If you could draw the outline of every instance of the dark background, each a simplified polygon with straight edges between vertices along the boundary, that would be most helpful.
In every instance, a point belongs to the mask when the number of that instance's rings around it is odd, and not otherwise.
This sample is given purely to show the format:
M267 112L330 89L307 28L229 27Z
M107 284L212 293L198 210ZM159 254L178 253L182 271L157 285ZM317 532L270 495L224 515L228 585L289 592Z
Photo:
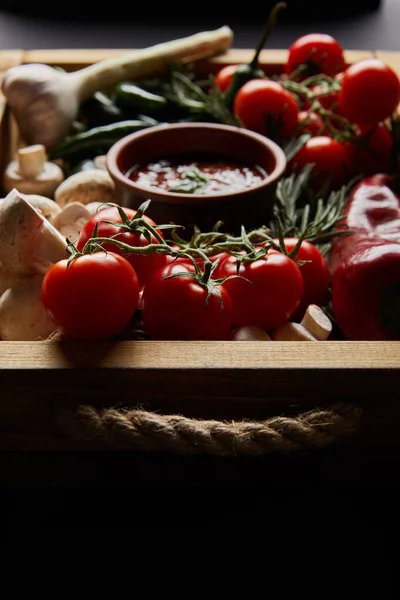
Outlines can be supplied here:
M253 48L274 2L268 0L236 3L211 0L184 3L180 0L171 0L167 2L137 2L122 0L112 0L112 12L108 3L73 0L66 3L32 3L32 8L20 9L16 0L0 1L0 49L79 48L138 48L192 34L199 31L230 24L234 31L234 46L240 48ZM300 35L316 30L335 36L344 47L351 49L370 49L399 50L400 0L337 0L330 2L323 0L287 0L288 8L280 13L278 23L267 44L271 48L286 48Z
M274 597L286 598L283 591L286 579L295 578L298 596L306 587L308 594L317 582L315 575L319 572L323 580L320 598L327 597L325 590L335 591L336 597L347 600L369 597L385 600L394 597L394 578L397 571L400 497L400 457L394 454L359 453L333 447L314 452L251 460L204 457L182 458L176 456L88 453L77 455L22 452L0 454L1 499L7 544L34 549L38 538L53 549L68 545L99 544L104 552L119 549L122 542L147 557L150 562L175 559L175 574L180 565L180 556L200 550L207 560L197 564L201 576L207 580L210 564L218 565L222 556L231 561L231 579L245 572L258 579L264 571L270 578L263 593L270 591L271 579L280 577L281 594ZM235 31L234 47L254 48L272 2L232 4L206 0L201 3L170 2L160 6L149 3L140 5L114 0L111 15L109 5L72 1L66 4L20 9L14 7L15 2L0 2L0 49L93 48L139 48L227 24ZM317 31L333 35L347 49L400 50L400 0L366 1L355 7L352 0L331 3L306 1L287 3L291 9L283 12L266 47L285 48L302 34ZM261 559L261 571L255 569L255 563Z

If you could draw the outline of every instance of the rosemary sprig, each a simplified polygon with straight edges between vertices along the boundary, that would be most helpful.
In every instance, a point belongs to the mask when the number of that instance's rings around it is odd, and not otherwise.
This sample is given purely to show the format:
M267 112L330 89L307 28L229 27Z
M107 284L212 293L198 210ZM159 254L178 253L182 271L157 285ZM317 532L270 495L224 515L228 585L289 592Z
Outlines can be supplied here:
M348 184L343 186L338 190L331 191L324 194L312 192L308 184L309 179L313 168L313 164L307 164L298 175L292 174L281 179L277 185L273 213L278 215L283 234L287 237L301 237L317 245L327 244L334 236L347 234L348 230L338 227L343 220L343 210L350 191L357 179L351 180ZM269 224L273 237L278 235L277 219L272 219Z

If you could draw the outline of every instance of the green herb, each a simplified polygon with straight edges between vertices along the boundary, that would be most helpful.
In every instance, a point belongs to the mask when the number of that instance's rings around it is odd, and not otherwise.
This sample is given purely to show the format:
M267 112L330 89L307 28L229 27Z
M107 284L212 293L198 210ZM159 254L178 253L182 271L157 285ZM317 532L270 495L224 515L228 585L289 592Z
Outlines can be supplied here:
M196 167L191 167L184 170L183 173L184 178L181 183L169 187L169 192L188 193L194 193L205 186L210 180Z
M287 237L301 237L317 245L327 244L334 236L347 234L349 230L337 228L343 218L343 210L351 188L356 183L356 179L351 180L347 185L343 186L338 190L332 191L325 194L311 192L308 183L314 164L307 164L298 175L294 174L283 178L277 183L275 203L273 207L274 214L278 215L283 235ZM273 236L278 236L277 219L272 219L269 225Z

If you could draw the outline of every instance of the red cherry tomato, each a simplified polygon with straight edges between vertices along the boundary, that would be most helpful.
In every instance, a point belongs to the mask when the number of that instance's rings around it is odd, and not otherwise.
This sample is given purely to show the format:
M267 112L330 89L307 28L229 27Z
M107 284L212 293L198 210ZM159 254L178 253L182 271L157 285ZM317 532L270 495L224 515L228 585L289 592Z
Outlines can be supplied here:
M309 163L315 164L310 179L310 184L314 189L318 189L328 180L332 189L336 189L347 182L349 178L349 158L346 146L326 135L311 137L300 149L288 164L288 171L298 173Z
M228 293L223 286L217 286L220 296L214 291L208 296L206 288L201 285L193 278L179 273L193 273L193 267L183 261L177 264L172 263L154 273L144 287L141 305L144 330L154 339L183 340L225 340L229 338L232 327L232 304ZM166 278L173 274L174 277Z
M400 81L395 72L379 58L366 58L349 66L344 73L341 88L338 99L340 113L350 121L365 128L369 128L388 118L394 113L400 102Z
M313 136L318 135L322 135L325 129L325 125L323 121L320 116L316 113L311 111L300 111L298 115L298 127L297 131L298 135L305 134L307 133Z
M219 88L221 92L225 92L231 84L233 76L238 66L239 65L230 64L232 65L227 65L221 69L216 74L214 79L215 85Z
M272 129L277 129L277 137L288 138L292 136L297 126L299 109L297 102L293 95L282 87L278 82L264 79L254 79L247 82L241 87L237 93L234 101L233 112L235 116L239 118L242 123L246 128L271 137L276 137L273 133Z
M105 222L107 220L122 223L121 217L116 207L110 207L96 214L85 224L80 233L76 246L81 252L85 244L93 235L96 223L98 227L97 236L107 238L113 237L117 240L125 243L131 246L137 246L142 247L147 246L149 242L141 232L127 230ZM167 260L165 255L158 254L154 253L146 255L142 254L130 254L125 252L116 245L111 242L101 245L105 250L123 255L133 266L137 274L141 287L153 272L166 264ZM135 209L123 208L124 211L131 220L137 213ZM144 220L151 225L156 228L156 223L151 219L145 215L143 215ZM158 243L156 238L151 234L151 243ZM162 232L158 232L162 238Z
M87 338L99 339L108 338L120 333L129 322L137 308L139 296L139 283L134 269L126 259L112 252L99 252L80 256L68 263L68 258L57 262L46 272L42 284L42 298L44 306L58 327L70 337L83 339Z
M310 33L299 38L289 47L288 56L285 65L285 72L288 74L292 73L296 68L302 65L306 65L305 75L323 73L332 76L341 71L345 68L346 64L343 50L339 43L331 36L327 34L317 33Z
M391 168L393 145L393 139L392 135L384 123L380 123L371 129L364 132L360 131L360 135L355 141L348 144L347 146L350 164L350 171L352 176L360 175L367 176L379 173L385 173L389 172Z
M330 270L327 261L321 251L313 244L307 240L303 240L296 254L293 258L296 261L305 261L299 267L304 283L304 289L302 298L294 316L296 318L302 319L307 308L310 304L323 305L327 298L330 281ZM295 247L298 242L298 237L284 238L284 244L287 252L290 253ZM274 241L279 244L278 240Z
M270 250L265 257L249 262L242 262L239 269L239 276L226 280L222 285L228 292L232 300L234 326L239 327L249 325L254 325L266 330L271 329L288 320L298 307L303 294L304 284L300 270L295 261L290 258L283 253ZM215 277L225 278L237 274L236 256L230 256L219 264L215 272Z

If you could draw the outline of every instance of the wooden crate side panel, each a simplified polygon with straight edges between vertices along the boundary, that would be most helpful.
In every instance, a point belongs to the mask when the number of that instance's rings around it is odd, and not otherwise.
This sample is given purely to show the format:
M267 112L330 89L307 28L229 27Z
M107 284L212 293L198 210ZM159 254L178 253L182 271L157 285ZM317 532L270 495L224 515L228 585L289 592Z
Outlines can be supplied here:
M6 166L13 156L18 134L15 122L7 108L5 97L0 89L0 174L2 175ZM9 68L24 63L24 50L14 50L12 51L0 51L0 84L4 74Z

